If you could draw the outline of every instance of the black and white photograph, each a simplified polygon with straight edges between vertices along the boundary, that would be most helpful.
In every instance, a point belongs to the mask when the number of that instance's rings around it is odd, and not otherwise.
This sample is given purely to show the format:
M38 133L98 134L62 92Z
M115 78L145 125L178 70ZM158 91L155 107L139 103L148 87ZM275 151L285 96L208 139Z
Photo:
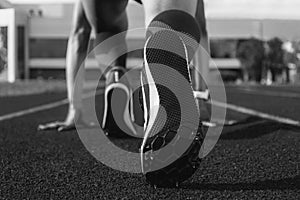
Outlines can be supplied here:
M300 200L300 0L61 0L0 0L0 199L7 200L31 199L166 200L281 199Z

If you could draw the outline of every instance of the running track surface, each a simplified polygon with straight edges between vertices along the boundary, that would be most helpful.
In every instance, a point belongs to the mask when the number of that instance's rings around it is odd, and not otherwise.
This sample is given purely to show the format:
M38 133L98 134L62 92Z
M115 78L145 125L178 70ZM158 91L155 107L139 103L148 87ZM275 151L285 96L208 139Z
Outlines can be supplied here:
M154 189L146 184L142 175L134 175L113 170L96 161L85 149L75 131L63 133L49 132L36 132L37 125L41 123L63 119L67 109L65 105L0 122L0 199L132 199L300 199L300 178L299 174L300 156L300 128L237 112L228 109L227 118L241 121L241 123L224 129L220 139L211 153L203 160L200 168L196 174L178 188L162 189ZM273 115L300 121L300 87L292 86L278 86L274 87L254 86L228 86L226 90L229 103ZM58 93L1 98L0 103L0 116L33 107L46 104L64 99L66 94ZM128 139L115 139L117 143L138 148L138 142Z

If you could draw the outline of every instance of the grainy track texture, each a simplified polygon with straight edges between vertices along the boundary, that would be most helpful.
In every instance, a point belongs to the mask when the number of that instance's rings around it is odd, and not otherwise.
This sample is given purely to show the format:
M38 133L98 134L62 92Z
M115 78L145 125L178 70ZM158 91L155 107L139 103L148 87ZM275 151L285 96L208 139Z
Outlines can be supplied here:
M7 121L0 122L0 199L300 199L300 180L299 173L300 157L300 129L261 119L231 112L227 113L229 118L245 120L243 124L225 128L221 138L212 152L203 160L199 169L192 178L182 184L179 188L161 189L154 189L146 184L143 176L125 173L113 170L96 161L85 149L75 131L63 133L49 132L36 132L38 123L46 122L63 118L67 107L60 107L54 109ZM243 94L233 95L240 91L234 87L227 88L230 102L250 107L254 104L266 109L261 111L279 112L278 109L291 110L289 117L299 120L299 110L289 108L299 106L299 102L288 98L276 105L268 96L261 95L257 96L249 96L246 100ZM15 107L24 107L26 98L31 99L36 105L47 102L47 95L42 95L38 98L18 97L12 97L0 100L0 110L6 105L15 111ZM140 141L129 139L114 139L118 144L131 149L138 149ZM60 94L51 94L59 99ZM3 111L0 115L8 112L8 108Z

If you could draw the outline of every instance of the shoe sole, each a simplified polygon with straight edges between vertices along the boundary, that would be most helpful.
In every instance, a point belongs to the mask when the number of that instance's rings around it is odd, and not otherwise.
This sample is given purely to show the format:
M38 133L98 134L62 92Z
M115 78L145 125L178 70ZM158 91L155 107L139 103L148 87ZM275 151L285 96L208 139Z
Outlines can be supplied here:
M153 138L157 134L168 130L178 130L181 124L192 124L193 128L188 130L193 130L196 126L198 129L199 120L199 116L193 93L189 69L187 50L181 38L173 31L164 30L156 33L147 40L144 50L144 67L143 71L147 84L149 96L150 98L146 102L144 94L144 110L150 110L146 119L146 124L145 133L141 149L141 157L142 169L145 174L148 170L144 169L144 154L149 138ZM150 171L156 170L155 167L154 169L150 169Z
M115 83L110 85L105 89L104 100L104 107L102 125L103 129L105 130L107 135L114 137L122 137L129 136L133 137L137 136L135 128L132 122L130 111L131 106L130 103L131 91L123 84L119 83Z

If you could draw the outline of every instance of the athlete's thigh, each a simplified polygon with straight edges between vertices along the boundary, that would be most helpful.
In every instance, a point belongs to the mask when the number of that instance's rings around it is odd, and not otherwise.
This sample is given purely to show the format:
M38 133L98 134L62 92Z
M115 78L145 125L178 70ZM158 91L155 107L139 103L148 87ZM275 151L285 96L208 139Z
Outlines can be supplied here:
M112 31L113 32L120 32L126 30L128 25L126 12L126 8L128 3L128 0L80 0L82 3L88 20L91 25L96 32L97 33L104 32L108 31L108 32Z
M195 16L197 5L198 0L142 0L142 2L144 6L146 17L146 24L150 24L148 23L158 14L164 11L173 9L185 11L193 16Z

